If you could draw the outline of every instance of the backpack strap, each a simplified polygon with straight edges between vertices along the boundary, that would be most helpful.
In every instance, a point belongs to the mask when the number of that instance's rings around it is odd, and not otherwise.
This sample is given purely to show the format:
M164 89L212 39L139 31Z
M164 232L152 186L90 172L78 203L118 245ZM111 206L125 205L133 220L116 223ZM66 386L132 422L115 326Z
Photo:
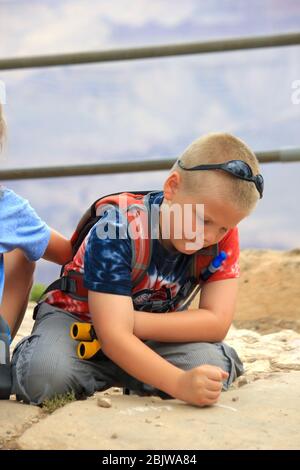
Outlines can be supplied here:
M152 250L151 223L151 214L149 202L150 195L153 191L148 192L121 193L118 200L114 197L109 196L99 201L101 203L97 205L96 214L99 215L99 211L104 212L106 208L105 204L117 206L120 211L120 214L127 217L128 231L131 240L132 256L131 264L132 270L132 283L134 288L140 282L146 273L151 260ZM133 193L135 197L132 196Z
M192 274L198 282L199 280L200 282L200 277L201 273L200 271L199 262L200 256L208 256L213 258L219 254L219 243L203 248L198 251L193 255Z
M78 223L76 228L71 238L71 242L73 249L72 254L74 259L74 257L82 243L85 238L94 224L99 220L100 216L99 212L101 205L110 203L115 202L116 197L122 194L122 192L116 192L118 193L113 193L106 196L102 196L93 203L83 215ZM144 196L154 191L132 191L127 195L139 195Z
M65 293L72 295L72 297L78 300L85 301L87 300L87 290L83 284L83 277L82 273L75 271L70 270L68 274L57 279L49 285L46 289L42 294L38 302L39 303L46 294L50 292L55 290L59 290Z
M140 282L146 273L150 263L152 254L151 221L149 198L154 191L136 191L129 193L117 193L102 197L94 202L81 218L71 239L74 257L83 241L93 226L101 217L107 208L113 205L118 207L118 196L124 195L124 200L130 198L132 204L121 206L121 214L125 212L127 217L129 232L131 229L132 235L131 239L132 253L132 258L131 262L132 270L132 282L134 287ZM54 290L60 290L70 295L77 300L86 301L87 297L87 290L83 284L83 277L82 273L70 270L67 275L63 275L65 266L63 266L61 272L61 277L50 284L43 293L38 302L48 293ZM142 196L139 198L133 197L132 194ZM140 236L134 236L140 231Z
M214 257L219 254L219 245L215 244L205 248L203 248L197 252L193 255L192 270L192 279L196 280L196 283L193 289L189 292L189 294L187 290L185 297L181 296L186 299L185 300L178 310L179 311L183 310L187 310L190 305L201 289L201 272L199 266L199 256L207 256Z
M132 270L132 284L133 288L137 286L145 276L151 262L153 241L151 234L151 212L149 203L150 193L143 198L142 204L133 204L128 207L128 220L131 221L129 227L129 231L132 232L133 226L135 226L140 236L134 238L134 233L131 233L132 260L131 264ZM135 216L138 216L141 223L137 224L138 220Z

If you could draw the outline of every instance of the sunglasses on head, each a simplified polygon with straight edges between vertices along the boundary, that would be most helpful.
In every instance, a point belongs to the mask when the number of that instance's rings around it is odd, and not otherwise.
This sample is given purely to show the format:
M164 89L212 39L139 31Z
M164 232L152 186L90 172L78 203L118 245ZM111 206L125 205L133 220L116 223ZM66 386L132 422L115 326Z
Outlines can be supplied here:
M254 175L250 166L245 162L241 160L233 160L226 162L218 164L204 164L189 168L186 168L179 159L177 162L180 168L187 171L206 170L222 170L227 172L242 180L249 181L254 183L262 199L263 195L264 185L264 180L261 174Z

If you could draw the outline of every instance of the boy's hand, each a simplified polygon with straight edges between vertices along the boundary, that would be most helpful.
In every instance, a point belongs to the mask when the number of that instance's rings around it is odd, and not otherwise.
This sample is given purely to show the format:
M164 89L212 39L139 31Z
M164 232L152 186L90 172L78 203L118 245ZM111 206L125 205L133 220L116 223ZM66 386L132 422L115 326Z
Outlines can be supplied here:
M222 381L228 378L229 374L220 368L215 366L203 365L183 372L178 381L178 386L175 399L177 398L191 404L199 406L207 406L216 403L220 395L222 388Z

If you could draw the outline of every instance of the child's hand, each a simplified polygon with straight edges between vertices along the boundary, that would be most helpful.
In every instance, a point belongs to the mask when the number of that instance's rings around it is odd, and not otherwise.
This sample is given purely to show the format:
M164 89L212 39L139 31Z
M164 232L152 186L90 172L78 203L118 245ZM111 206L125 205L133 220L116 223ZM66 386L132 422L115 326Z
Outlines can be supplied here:
M229 374L220 368L215 366L203 365L184 372L180 377L177 390L176 397L190 404L193 404L199 406L207 406L216 403L220 395L222 388L222 381L228 378Z

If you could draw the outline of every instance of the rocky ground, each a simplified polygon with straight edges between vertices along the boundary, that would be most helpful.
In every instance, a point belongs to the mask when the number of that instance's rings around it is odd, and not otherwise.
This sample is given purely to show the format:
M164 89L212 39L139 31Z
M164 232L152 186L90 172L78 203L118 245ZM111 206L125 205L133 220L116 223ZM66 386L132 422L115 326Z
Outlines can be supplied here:
M241 264L242 272L236 318L234 325L230 330L226 341L236 348L245 365L245 375L239 378L227 393L222 393L220 401L215 406L202 409L187 405L177 400L162 400L156 397L123 396L120 389L114 388L83 401L73 402L49 414L41 408L18 403L13 399L0 402L0 447L7 449L248 449L300 449L300 249L287 252L264 250L244 250L241 254ZM15 342L28 333L32 326L30 307Z

